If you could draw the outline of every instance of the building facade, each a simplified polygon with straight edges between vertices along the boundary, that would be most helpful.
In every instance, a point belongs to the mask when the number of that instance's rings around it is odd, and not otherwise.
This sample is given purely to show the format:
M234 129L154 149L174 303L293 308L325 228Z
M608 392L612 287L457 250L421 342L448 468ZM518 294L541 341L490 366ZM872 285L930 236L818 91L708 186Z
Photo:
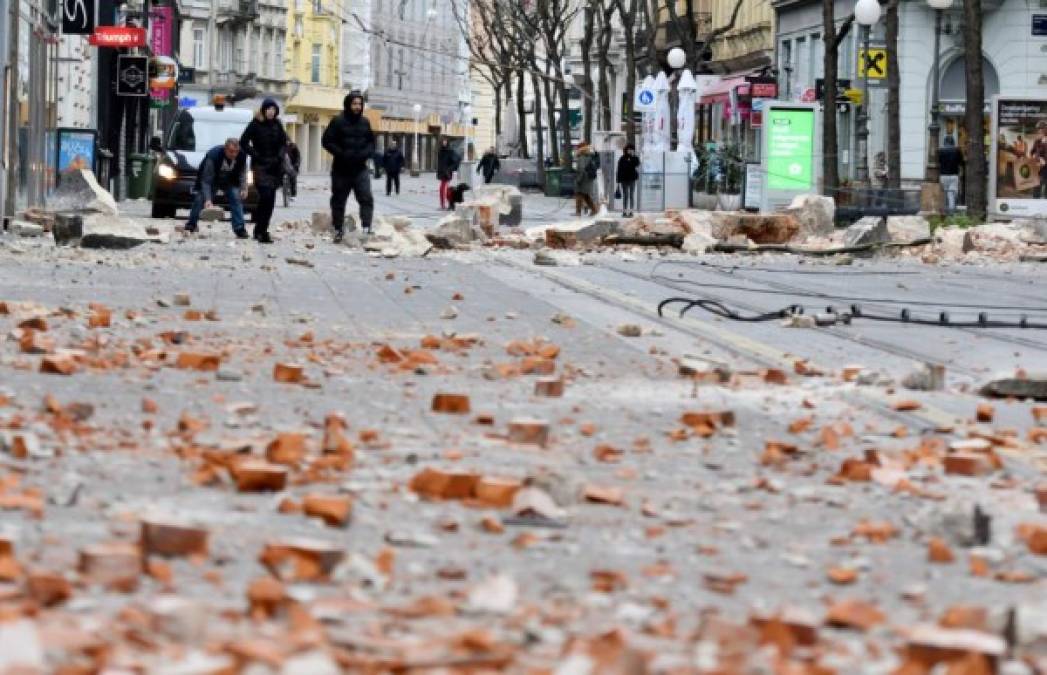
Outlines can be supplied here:
M302 172L317 172L329 169L332 157L322 149L322 135L331 119L342 112L345 91L342 87L342 49L344 8L340 0L290 0L287 15L287 57L289 85L285 119L289 135L299 147L302 155Z
M287 66L285 60L288 20L287 0L180 0L181 14L178 59L182 67L192 69L191 77L179 86L180 106L208 105L218 93L234 101L238 107L257 107L265 97L273 97L285 107L287 95Z

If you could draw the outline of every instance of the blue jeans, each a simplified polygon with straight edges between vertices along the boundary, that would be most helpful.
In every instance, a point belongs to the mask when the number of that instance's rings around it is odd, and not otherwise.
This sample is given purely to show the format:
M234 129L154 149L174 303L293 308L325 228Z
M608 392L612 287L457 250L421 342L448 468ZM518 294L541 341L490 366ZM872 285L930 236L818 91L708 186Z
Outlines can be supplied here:
M234 232L245 231L245 221L244 217L243 204L240 197L240 191L239 187L232 187L224 189L228 201L231 214L232 227ZM204 207L204 196L202 191L198 191L195 197L186 226L187 229L196 230L200 214Z

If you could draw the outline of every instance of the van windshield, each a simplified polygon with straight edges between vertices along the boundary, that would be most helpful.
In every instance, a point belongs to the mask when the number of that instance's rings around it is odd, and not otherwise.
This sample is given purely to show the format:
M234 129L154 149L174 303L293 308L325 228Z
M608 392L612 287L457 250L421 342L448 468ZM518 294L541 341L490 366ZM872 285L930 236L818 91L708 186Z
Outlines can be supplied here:
M169 149L188 152L206 152L215 146L224 144L227 139L240 137L246 127L245 123L237 121L197 120L187 111L181 111L171 131L169 143Z

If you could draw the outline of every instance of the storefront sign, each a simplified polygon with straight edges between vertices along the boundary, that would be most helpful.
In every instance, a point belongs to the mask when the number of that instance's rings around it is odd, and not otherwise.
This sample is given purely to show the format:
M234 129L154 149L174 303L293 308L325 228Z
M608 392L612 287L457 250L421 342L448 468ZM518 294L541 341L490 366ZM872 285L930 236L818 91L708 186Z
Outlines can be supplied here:
M95 0L62 0L61 6L62 12L62 34L67 35L90 35L94 32L96 15Z
M96 131L91 129L60 128L56 130L57 138L55 144L57 173L59 183L64 174L81 169L93 170L94 166L96 142Z
M1032 36L1047 36L1047 14L1032 14Z
M154 71L154 77L150 84L151 90L151 97L154 102L166 103L169 97L169 90L175 86L177 79L177 66L173 59L168 58L173 55L172 35L173 29L173 8L169 6L156 6L150 12L150 39L153 56L162 58L154 59L153 65Z
M147 86L148 82L148 57L140 56L120 55L118 59L117 72L117 96L148 96Z
M790 202L795 195L816 192L816 111L814 105L774 101L765 103L763 113L763 143L764 195L762 201L762 210L769 211Z
M1041 217L1047 215L1047 126L1047 98L1015 98L998 96L993 98L991 167L990 176L990 204L995 215L1014 217Z
M125 48L146 46L146 32L143 28L115 26L100 26L89 36L88 43L94 46L112 48Z

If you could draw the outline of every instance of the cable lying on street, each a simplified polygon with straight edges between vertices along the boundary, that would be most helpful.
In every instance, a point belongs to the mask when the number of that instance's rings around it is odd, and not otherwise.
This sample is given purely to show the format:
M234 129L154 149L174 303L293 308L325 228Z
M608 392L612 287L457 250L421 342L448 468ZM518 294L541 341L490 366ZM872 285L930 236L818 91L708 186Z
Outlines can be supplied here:
M824 311L812 315L812 323L817 326L849 325L856 319L893 323L960 328L1013 328L1047 330L1047 323L1030 321L1027 315L1021 315L1015 320L992 319L988 312L978 312L976 319L956 320L947 311L941 311L933 318L915 315L909 308L902 309L898 315L868 313L859 304L853 304L845 311L840 311L829 305ZM670 297L658 304L657 310L660 317L667 306L680 303L685 304L678 315L682 317L693 308L697 307L717 316L735 321L754 323L773 321L806 315L803 305L793 304L776 311L758 314L744 315L718 301L698 298Z
M917 247L933 243L931 238L923 238L907 242L885 242L825 249L816 249L790 246L785 244L763 244L750 246L748 245L719 242L712 247L711 251L726 253L759 253L776 252L819 257L869 252L884 249Z

